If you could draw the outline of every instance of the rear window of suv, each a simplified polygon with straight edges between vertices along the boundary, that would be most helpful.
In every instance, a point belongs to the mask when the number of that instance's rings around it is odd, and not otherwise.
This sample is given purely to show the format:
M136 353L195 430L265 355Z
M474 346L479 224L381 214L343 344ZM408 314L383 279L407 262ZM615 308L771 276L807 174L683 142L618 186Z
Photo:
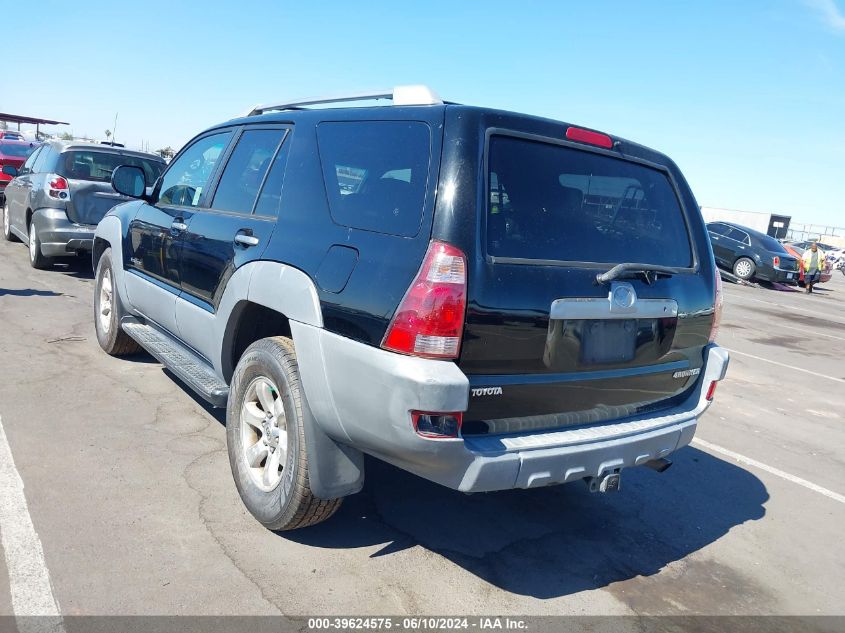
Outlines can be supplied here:
M365 121L361 122L323 122L317 128L319 151L331 214L335 222L344 226L406 237L414 236L419 232L428 182L431 148L431 133L428 124L412 121Z
M574 148L507 136L494 135L490 138L488 163L487 253L497 258L618 264L626 262L647 263L676 267L689 267L692 263L692 253L686 223L672 184L664 173L641 164Z
M66 178L92 181L109 182L114 169L121 165L128 165L140 167L145 175L146 186L152 186L164 169L164 162L133 156L101 151L85 151L71 150L62 153L57 169L58 174Z

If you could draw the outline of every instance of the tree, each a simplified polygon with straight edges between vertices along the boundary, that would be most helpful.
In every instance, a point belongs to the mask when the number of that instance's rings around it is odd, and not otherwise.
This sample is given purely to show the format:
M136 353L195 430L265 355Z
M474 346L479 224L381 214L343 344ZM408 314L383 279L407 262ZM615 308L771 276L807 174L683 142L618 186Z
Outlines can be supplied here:
M107 129L105 131L105 135L107 140L111 137L112 133L111 130Z
M175 151L172 147L168 146L167 147L156 150L155 154L156 153L166 160L171 158L175 155Z
M59 138L62 140L66 140L70 141L75 139L72 133L66 132L64 132L60 134Z

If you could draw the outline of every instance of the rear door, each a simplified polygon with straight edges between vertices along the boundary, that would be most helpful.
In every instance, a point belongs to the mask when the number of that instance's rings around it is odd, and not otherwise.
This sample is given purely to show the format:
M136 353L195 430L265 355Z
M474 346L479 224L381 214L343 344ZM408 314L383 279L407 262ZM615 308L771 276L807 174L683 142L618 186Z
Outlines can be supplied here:
M175 311L176 299L180 291L179 259L183 239L193 213L207 198L207 187L232 137L231 129L207 134L193 141L177 155L157 183L151 203L142 205L129 227L129 239L125 241L124 264L127 270L126 287L131 304L146 316L172 332L177 332Z
M111 173L117 166L126 164L139 167L145 172L146 186L151 187L163 170L163 164L156 161L110 150L69 148L61 154L54 168L55 172L68 180L70 193L66 211L69 219L77 224L96 225L113 206L131 199L114 191L110 183Z
M228 280L242 266L260 258L266 248L276 224L286 161L285 139L290 130L281 126L250 126L240 131L233 149L224 160L225 164L214 188L207 208L197 209L190 221L182 247L180 262L181 295L177 305L177 319L182 339L210 358L208 328L203 325L216 311Z
M700 216L695 216L699 240L695 248L688 217L670 168L575 144L498 131L488 136L481 238L482 256L474 258L468 282L469 302L459 365L469 377L472 388L465 432L506 433L615 419L672 405L695 382L711 326L715 280ZM598 283L596 276L621 263L653 264L671 268L674 274L656 277L633 273L608 283ZM696 254L704 243L705 264Z

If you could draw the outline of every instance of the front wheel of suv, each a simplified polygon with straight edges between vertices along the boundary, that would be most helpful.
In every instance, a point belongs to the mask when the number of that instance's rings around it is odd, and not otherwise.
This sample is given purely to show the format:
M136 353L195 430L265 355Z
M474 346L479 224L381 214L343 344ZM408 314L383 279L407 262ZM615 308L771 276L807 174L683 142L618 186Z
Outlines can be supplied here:
M101 347L107 354L114 356L123 356L135 353L140 350L140 346L121 329L119 320L122 312L120 297L115 284L111 254L111 249L106 249L100 258L97 266L95 280L94 311L94 319L96 336Z
M331 517L341 505L342 499L321 500L312 495L309 483L309 458L303 424L303 393L293 341L285 336L260 339L247 348L237 365L232 380L227 409L227 445L230 464L237 489L245 506L258 521L271 530L291 530L317 524Z

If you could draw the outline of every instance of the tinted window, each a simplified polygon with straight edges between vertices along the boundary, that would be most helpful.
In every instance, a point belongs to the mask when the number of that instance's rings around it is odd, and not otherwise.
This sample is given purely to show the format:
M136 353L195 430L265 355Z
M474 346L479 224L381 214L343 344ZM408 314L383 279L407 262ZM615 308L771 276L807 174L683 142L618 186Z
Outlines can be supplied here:
M225 132L204 137L196 141L171 163L162 180L159 190L159 202L163 204L171 204L185 206L197 206L218 159L228 143L232 132Z
M763 234L759 235L758 239L763 248L769 251L777 253L786 253L786 251L781 243L776 239L767 235Z
M729 229L726 225L715 223L711 224L707 224L707 228L709 232L714 233L718 235L726 235Z
M727 237L736 241L745 243L750 244L750 240L745 232L738 229L732 227L728 227L728 230L725 234Z
M683 214L672 186L665 173L639 164L577 149L502 136L495 136L490 139L487 232L487 251L492 256L526 259L612 263L635 262L680 267L691 266L692 254Z
M27 144L5 143L0 143L0 154L10 157L21 158L25 158L29 156L33 153L34 149L35 148Z
M430 129L425 123L405 121L377 121L373 122L326 122L318 125L318 143L331 214L335 221L346 226L396 235L413 236L419 232L428 180L430 156Z
M256 215L277 216L280 208L282 189L290 141L286 141L282 147L278 152L262 189L254 212Z
M67 178L80 180L106 182L110 181L112 172L119 165L129 165L141 168L145 175L146 186L151 186L162 172L164 165L161 161L128 155L123 155L107 151L91 150L70 150L61 154L57 167L57 173Z
M272 159L286 130L276 129L274 130L248 130L242 134L226 165L215 194L212 206L217 209L251 214L264 178L267 173Z

